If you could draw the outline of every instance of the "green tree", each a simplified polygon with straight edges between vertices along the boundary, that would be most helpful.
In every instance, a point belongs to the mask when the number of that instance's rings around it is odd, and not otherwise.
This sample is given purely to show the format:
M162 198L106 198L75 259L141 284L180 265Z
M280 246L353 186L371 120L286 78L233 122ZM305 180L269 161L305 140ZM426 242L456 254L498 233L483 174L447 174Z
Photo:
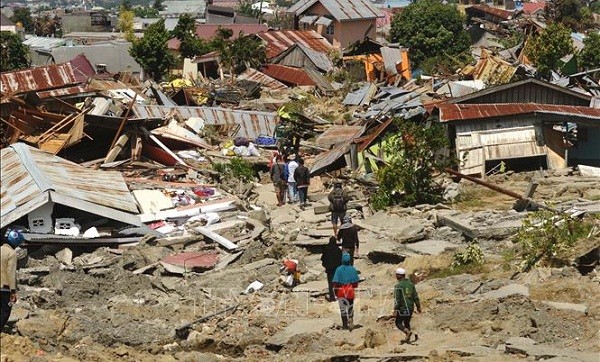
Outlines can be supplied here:
M559 60L563 57L574 52L571 36L571 31L563 25L557 24L550 24L531 40L527 46L526 53L537 67L538 73L546 78L552 70L556 70L559 65Z
M23 44L19 36L11 32L3 31L0 34L0 68L2 72L15 70L29 67L29 60L28 58L29 54L28 47Z
M9 19L15 23L20 23L23 27L25 31L29 33L34 31L34 21L30 9L25 7L14 8L13 16Z
M131 11L132 9L132 5L130 0L123 0L121 5L120 8L121 9L123 9L127 11Z
M548 2L545 8L545 16L549 21L561 24L570 29L578 31L587 29L593 26L593 18L591 10L584 5L581 0L553 0Z
M188 14L183 14L179 19L177 24L171 33L172 36L180 40L180 44L179 51L183 59L184 58L192 58L198 55L202 55L212 51L210 44L202 39L198 38L196 35L196 23L194 18Z
M134 7L133 11L136 17L145 18L143 19L154 18L158 18L159 16L159 11L153 7Z
M260 19L261 17L261 13L260 9L256 9L252 8L253 1L249 0L241 0L239 3L238 9L240 13L252 18ZM259 1L263 1L265 0L261 0Z
M134 42L135 38L133 29L134 25L134 21L135 13L131 10L127 10L125 6L122 6L119 13L118 26L119 30L123 33L126 40L130 42Z
M233 35L233 31L228 28L219 28L216 35L211 42L211 46L219 52L220 67L228 70L233 82L236 73L250 67L256 67L262 64L266 61L266 51L263 43L256 38L245 36L241 30L236 39L232 39Z
M397 133L389 137L385 150L387 155L391 155L391 158L385 167L379 169L377 176L379 184L378 190L371 198L371 204L376 209L381 209L394 204L399 203L405 206L412 206L424 203L436 203L442 201L442 195L443 189L434 181L434 174L442 172L444 168L451 166L454 162L453 158L446 157L439 152L449 144L443 128L439 123L426 124L397 117L394 121L398 129Z
M164 10L164 7L163 0L155 0L152 7L158 11L160 11Z
M583 68L588 69L594 69L600 67L600 33L596 32L590 32L583 41L584 47L581 52L579 56L580 61Z
M148 75L158 83L170 67L174 64L176 60L174 56L167 46L167 42L170 38L169 33L165 28L164 19L161 19L157 22L150 25L144 33L142 38L134 41L129 51L130 55L137 61Z
M468 50L470 46L470 38L464 27L465 19L460 13L455 6L443 4L439 1L433 0L421 0L411 4L393 18L390 31L390 40L410 49L409 55L413 66L419 67L426 59L436 57L455 56Z

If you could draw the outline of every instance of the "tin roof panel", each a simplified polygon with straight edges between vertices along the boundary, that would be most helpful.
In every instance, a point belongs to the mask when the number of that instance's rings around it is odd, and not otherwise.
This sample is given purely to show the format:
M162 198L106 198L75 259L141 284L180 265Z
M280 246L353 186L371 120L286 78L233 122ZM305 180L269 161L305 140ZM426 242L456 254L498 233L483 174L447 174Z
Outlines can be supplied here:
M527 103L528 104L441 104L437 106L440 111L440 122L445 122L465 120L471 120L514 115L535 113L548 114L571 116L586 118L600 121L600 109L578 106L555 105Z
M38 91L61 87L77 83L77 79L75 76L72 65L68 63L57 65L52 65L36 68L0 73L0 91L5 94L15 94L33 91Z

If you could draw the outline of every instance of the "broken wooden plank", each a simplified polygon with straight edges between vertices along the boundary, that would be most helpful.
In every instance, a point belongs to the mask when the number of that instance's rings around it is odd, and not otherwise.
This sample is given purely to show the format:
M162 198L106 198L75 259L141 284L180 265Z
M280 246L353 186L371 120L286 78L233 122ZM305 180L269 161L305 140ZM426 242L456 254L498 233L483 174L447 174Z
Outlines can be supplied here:
M123 129L129 117L129 115L132 109L134 104L137 97L137 93L136 93L129 104L126 112L121 122L109 149L112 149L115 145L120 136Z
M217 265L213 268L214 271L218 271L223 269L230 264L236 260L242 255L243 251L239 251L226 256L226 257L221 259Z
M224 247L228 250L233 250L238 248L238 246L234 243L222 236L210 230L205 227L196 227L193 229L197 231L200 233L208 238L209 238L218 243Z
M108 164L114 161L128 141L130 137L126 134L122 134L119 138L115 145L110 149L105 159L104 160L103 164Z
M143 274L143 273L156 267L161 263L157 262L156 262L140 268L139 268L133 271L133 274L137 275L138 274Z

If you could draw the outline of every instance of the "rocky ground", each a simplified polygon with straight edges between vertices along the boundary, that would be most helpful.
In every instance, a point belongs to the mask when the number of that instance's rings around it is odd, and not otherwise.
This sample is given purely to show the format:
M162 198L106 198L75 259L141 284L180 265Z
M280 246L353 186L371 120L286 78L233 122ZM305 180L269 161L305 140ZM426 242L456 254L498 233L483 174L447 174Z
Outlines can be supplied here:
M66 264L62 249L46 247L30 254L19 272L19 299L13 310L11 333L1 335L1 361L115 361L215 361L222 360L349 361L358 360L379 361L432 360L509 361L513 360L598 361L600 357L600 278L596 270L584 276L574 267L536 268L526 273L516 273L503 256L512 246L510 239L525 215L511 210L513 199L463 180L451 187L458 201L442 205L400 208L374 213L367 206L349 211L360 230L360 255L355 264L362 278L355 306L357 328L351 332L340 329L338 306L325 300L326 278L320 265L320 248L332 233L327 214L316 214L312 207L302 212L296 204L276 208L271 185L256 185L254 203L268 212L244 213L264 223L266 229L261 238L249 242L237 260L222 269L176 276L157 268L149 272L133 272L175 251L151 239L127 250L73 250L73 261ZM591 213L600 213L600 179L586 178L565 171L544 176L533 198L566 209L564 202L578 203ZM402 333L396 329L391 318L394 269L403 265L418 281L417 286L423 305L423 313L414 316L413 324L420 337L416 343L401 344ZM487 263L468 274L456 274L449 268L453 253L466 247L469 232L477 233ZM299 259L304 281L291 292L277 284L279 264L285 256ZM533 173L494 176L489 181L519 193L525 190ZM177 327L231 306L236 308L176 333ZM312 206L327 204L318 181L311 191ZM247 285L256 280L265 284L261 290L244 294ZM364 199L360 185L354 187L355 199ZM463 232L449 225L449 219L463 225Z

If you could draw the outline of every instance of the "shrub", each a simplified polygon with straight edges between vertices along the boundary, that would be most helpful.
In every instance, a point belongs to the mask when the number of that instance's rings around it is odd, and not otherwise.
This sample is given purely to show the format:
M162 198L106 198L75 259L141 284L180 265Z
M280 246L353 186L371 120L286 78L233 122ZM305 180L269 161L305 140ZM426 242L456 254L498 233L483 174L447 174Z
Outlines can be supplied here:
M248 182L253 180L255 176L255 172L251 164L247 161L240 157L232 157L229 163L213 163L213 169L221 174L221 178L234 178L240 180L244 182Z
M452 266L455 267L466 265L478 265L483 264L484 260L484 255L479 245L475 243L470 243L467 247L464 252L457 252L453 254L453 260Z

